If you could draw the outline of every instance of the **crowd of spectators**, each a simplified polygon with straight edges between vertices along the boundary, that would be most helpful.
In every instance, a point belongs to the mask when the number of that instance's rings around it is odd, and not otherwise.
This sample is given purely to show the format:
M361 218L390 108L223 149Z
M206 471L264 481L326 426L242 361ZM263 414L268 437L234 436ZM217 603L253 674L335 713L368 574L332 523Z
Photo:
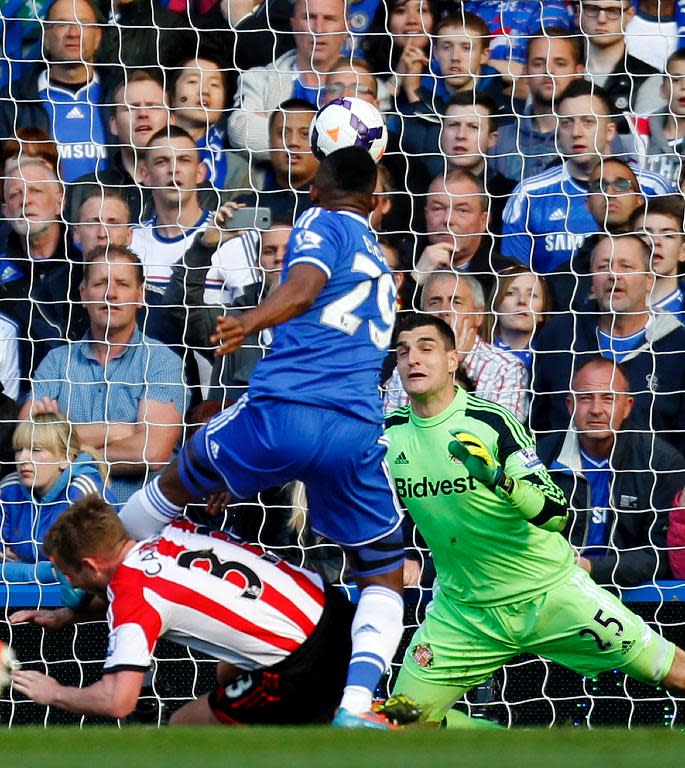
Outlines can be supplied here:
M683 141L685 137L685 21L675 0L494 1L490 0L191 0L8 0L0 11L0 128L2 215L0 226L0 368L2 432L2 560L40 563L42 533L54 515L87 486L120 504L171 459L193 421L187 414L204 399L229 404L246 389L256 362L268 352L273 334L264 330L233 355L215 362L210 338L218 317L254 306L277 285L292 223L312 204L307 191L319 164L309 148L308 131L317 109L334 99L355 96L379 107L389 133L388 148L378 167L377 206L370 220L397 281L399 309L438 313L454 328L460 360L458 382L477 394L506 406L536 431L543 457L560 473L576 515L569 537L603 583L629 585L669 576L681 553L667 548L669 517L685 484L685 295L681 279L685 259ZM270 227L229 232L226 224L241 204L270 209ZM407 402L390 353L380 382L386 412ZM279 524L275 545L289 546L302 532ZM44 435L68 431L62 443Z

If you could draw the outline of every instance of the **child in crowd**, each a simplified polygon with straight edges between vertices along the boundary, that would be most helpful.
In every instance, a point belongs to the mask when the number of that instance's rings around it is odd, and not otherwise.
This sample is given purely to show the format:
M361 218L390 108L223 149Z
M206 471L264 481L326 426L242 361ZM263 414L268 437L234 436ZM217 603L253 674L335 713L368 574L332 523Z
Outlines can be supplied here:
M681 322L685 323L685 294L681 280L681 274L685 260L685 236L684 232L685 204L682 197L677 195L648 199L646 210L639 210L633 218L632 227L641 235L652 251L651 267L656 279L650 297L650 307L658 311L675 314Z
M18 424L13 437L13 447L15 452L16 472L9 475L0 483L0 539L2 543L0 570L0 577L5 581L53 581L42 545L44 534L61 513L78 499L94 493L106 497L106 466L95 449L82 445L76 431L61 412L39 414Z

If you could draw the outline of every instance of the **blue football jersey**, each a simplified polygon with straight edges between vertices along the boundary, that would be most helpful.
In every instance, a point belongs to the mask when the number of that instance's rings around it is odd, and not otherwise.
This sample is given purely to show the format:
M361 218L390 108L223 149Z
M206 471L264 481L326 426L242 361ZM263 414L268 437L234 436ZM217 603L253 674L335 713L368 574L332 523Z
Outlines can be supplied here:
M536 35L543 26L548 29L554 27L572 29L573 21L573 12L570 4L560 0L492 0L467 0L463 4L463 10L474 13L487 23L491 35L490 50L490 60L506 60L511 57L514 62L526 63L527 49L529 38Z
M587 205L588 188L570 176L566 164L561 164L521 182L511 194L503 213L502 254L515 259L538 273L545 274L553 272L561 265L570 260L574 250L581 246L586 236L600 233L600 227L591 215ZM667 179L651 171L636 171L641 188L646 196L670 195L675 189Z
M396 292L394 280L375 237L362 216L348 211L331 211L315 206L300 216L291 234L281 279L285 280L289 269L299 264L310 264L321 270L329 279L309 310L277 327L271 352L257 366L250 382L250 399L262 396L337 410L365 420L381 423L383 418L379 391L380 369L390 343L396 307Z
M652 308L660 311L666 313L674 314L681 323L685 324L685 290L681 287L679 287L670 294L659 301L652 304ZM0 281L2 273L0 270ZM3 263L0 260L0 265Z
M196 144L200 152L200 158L207 168L207 180L217 189L224 190L229 161L229 151L225 145L225 129L214 126L210 127L206 134L202 135Z
M101 86L97 80L93 80L74 93L66 89L49 84L46 71L39 76L38 93L49 116L52 138L58 149L62 179L69 183L82 176L105 170L108 164L105 108L101 105Z

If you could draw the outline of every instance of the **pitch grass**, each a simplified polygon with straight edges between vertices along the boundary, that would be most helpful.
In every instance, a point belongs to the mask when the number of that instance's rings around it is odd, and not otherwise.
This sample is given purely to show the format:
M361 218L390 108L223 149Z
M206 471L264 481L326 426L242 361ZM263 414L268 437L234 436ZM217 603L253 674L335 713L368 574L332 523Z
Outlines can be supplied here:
M140 727L83 729L52 727L48 729L14 728L0 733L0 764L9 768L181 768L342 768L477 768L607 768L668 768L685 765L685 735L665 729L612 729L591 731L568 729L493 732L415 731L388 733L369 731L341 731L330 728L259 728L149 729Z

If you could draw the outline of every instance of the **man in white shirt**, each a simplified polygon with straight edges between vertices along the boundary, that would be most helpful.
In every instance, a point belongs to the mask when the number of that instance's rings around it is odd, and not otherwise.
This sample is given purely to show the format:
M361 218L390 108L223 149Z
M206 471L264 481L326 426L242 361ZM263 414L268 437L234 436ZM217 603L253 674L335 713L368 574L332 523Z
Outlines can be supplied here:
M325 86L327 73L339 69L337 63L346 39L345 0L296 0L291 23L297 49L288 52L266 67L256 67L245 72L239 77L233 112L228 120L228 139L233 148L248 151L259 160L266 160L269 147L268 117L272 110L288 98L303 98L316 105Z
M200 207L197 190L204 180L207 170L193 138L178 126L172 126L156 133L150 139L142 171L143 184L151 190L155 216L142 224L133 228L131 250L139 256L144 267L146 283L146 303L150 309L145 330L147 334L166 343L182 346L182 328L175 327L164 307L163 297L170 278L172 265L179 261L212 221L213 213ZM217 248L212 258L212 266L207 274L205 300L209 304L231 304L242 295L245 286L257 281L257 264L256 233L249 232L242 237L233 239ZM201 383L208 383L210 370L198 357Z

